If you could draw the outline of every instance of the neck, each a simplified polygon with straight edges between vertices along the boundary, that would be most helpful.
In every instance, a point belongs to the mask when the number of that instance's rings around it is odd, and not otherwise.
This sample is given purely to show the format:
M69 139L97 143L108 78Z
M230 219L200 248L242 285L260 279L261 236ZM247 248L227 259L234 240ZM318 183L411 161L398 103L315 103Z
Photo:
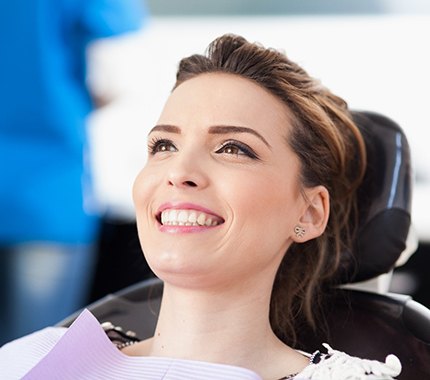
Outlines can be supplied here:
M254 278L239 286L228 286L221 290L188 288L165 283L161 308L154 337L129 348L128 355L158 356L203 361L237 366L249 369L259 374L264 379L278 379L288 374L300 372L307 364L308 359L282 343L272 331L269 320L270 295L272 284L259 281Z
M282 355L282 362L285 363L286 355L295 355L296 353L279 341L272 331L269 320L270 293L271 283L263 286L260 281L259 286L250 283L235 289L229 289L222 292L179 288L165 284L162 303L159 318L154 336L148 343L146 355L172 357L234 365L247 368L261 374L261 368L268 368L273 367L273 360ZM283 374L289 374L282 368Z
M166 285L158 322L152 345L151 355L169 356L219 362L226 362L232 355L231 351L237 347L242 355L245 347L252 352L256 345L260 345L273 334L270 327L268 315L269 311L269 300L264 296L250 292L237 297L231 294L200 291L172 288ZM225 348L229 346L228 355Z

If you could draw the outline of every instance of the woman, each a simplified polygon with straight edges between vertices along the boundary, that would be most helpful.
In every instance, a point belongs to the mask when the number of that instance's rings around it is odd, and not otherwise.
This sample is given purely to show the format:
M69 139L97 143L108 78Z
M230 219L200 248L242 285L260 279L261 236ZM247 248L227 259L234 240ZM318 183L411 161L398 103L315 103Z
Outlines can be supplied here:
M294 349L299 322L314 326L321 322L314 306L321 303L320 293L323 286L333 282L342 251L352 238L355 200L355 191L363 175L365 163L364 142L343 100L332 94L281 53L248 42L239 36L224 35L209 45L207 56L195 55L182 60L177 75L177 81L157 124L149 133L149 160L136 180L133 192L140 240L146 258L152 269L164 282L163 300L154 337L141 342L131 339L117 346L115 370L128 379L135 373L142 378L175 378L311 379L378 378L391 379L400 373L400 362L391 355L386 364L354 358L329 348L328 355L317 352L310 357ZM52 373L52 368L59 365L67 336L85 336L78 331L87 331L85 342L69 343L68 357L83 378L94 376L94 359L91 374L80 358L70 354L76 345L86 347L92 344L89 316L84 313L62 338L52 338L44 352L45 358L38 363L41 354L32 362L34 378ZM4 359L25 343L17 341L4 348ZM43 340L43 333L31 338L31 342ZM102 361L103 368L109 365L109 360Z

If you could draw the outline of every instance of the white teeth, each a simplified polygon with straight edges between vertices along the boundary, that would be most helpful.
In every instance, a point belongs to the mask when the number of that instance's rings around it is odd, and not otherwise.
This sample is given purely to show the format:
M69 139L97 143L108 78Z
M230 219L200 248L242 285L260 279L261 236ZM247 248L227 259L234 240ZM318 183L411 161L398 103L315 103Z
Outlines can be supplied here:
M166 210L161 213L161 223L164 225L169 225L192 226L215 226L219 224L219 221L212 216L206 214L195 210Z
M202 213L200 213L197 219L197 224L202 225L202 226L205 225L206 215Z
M162 225L167 224L165 223L169 220L167 219L168 217L167 213L162 213L161 216L161 224L164 224Z
M193 211L189 214L188 219L188 221L191 223L196 223L197 221L197 213Z
M177 221L177 211L175 210L170 210L170 212L166 214L168 215L167 217L167 221Z
M178 222L182 223L186 223L188 220L188 213L185 211L179 211L177 218Z

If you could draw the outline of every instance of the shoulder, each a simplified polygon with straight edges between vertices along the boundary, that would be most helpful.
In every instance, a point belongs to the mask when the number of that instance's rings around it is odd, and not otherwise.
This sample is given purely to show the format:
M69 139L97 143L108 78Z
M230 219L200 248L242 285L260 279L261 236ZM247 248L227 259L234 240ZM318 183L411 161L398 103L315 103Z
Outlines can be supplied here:
M391 380L396 378L401 372L401 364L398 358L393 355L388 355L384 363L374 360L363 359L351 356L343 352L332 349L328 344L323 344L327 350L327 354L323 354L318 351L312 355L310 364L301 372L297 376L298 379L323 380L345 380L354 378L365 379L370 379Z
M38 331L6 344L0 348L0 372L2 375L2 379L14 379L22 377L24 375L46 355L55 345L63 335L67 329L58 327L49 327L42 330Z

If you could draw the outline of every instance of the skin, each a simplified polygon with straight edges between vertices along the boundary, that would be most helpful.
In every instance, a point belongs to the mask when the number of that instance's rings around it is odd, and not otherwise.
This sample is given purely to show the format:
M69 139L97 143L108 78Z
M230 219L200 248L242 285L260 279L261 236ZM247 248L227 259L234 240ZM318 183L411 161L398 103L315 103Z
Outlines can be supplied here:
M136 179L133 192L140 240L147 260L153 270L166 283L158 324L153 338L130 347L124 352L129 355L166 356L236 365L253 370L265 379L275 379L301 370L307 365L308 359L278 340L272 331L269 322L270 295L275 275L283 256L293 241L302 242L320 235L327 224L329 204L328 193L323 186L304 189L300 182L300 162L288 145L288 136L291 125L289 112L284 104L260 86L246 79L230 74L212 73L198 76L179 85L171 94L156 125L149 135L150 154L147 164ZM160 208L207 210L219 223L215 226L163 226L160 222ZM298 224L306 230L305 237L295 237L294 228Z

